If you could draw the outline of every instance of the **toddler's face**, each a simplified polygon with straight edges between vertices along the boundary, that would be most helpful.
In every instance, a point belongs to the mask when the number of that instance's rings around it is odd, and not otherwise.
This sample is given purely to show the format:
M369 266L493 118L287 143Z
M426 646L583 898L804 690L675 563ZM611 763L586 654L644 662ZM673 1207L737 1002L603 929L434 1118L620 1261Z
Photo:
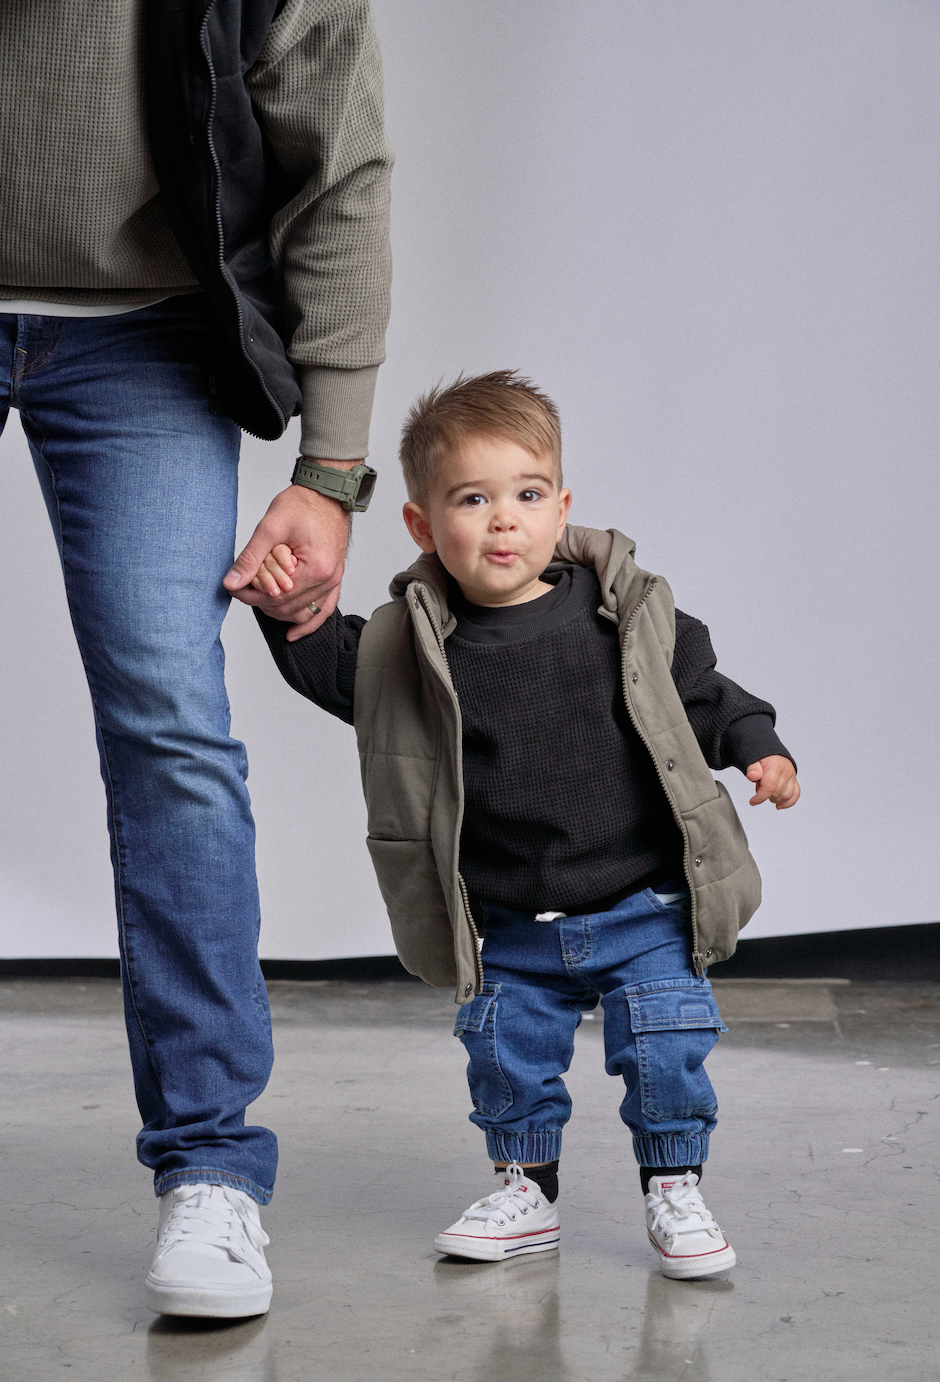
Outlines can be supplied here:
M565 526L571 499L570 490L559 489L551 457L537 458L515 442L498 438L480 437L467 439L458 451L446 454L438 466L426 505L409 501L404 508L405 521L417 543L426 552L437 551L443 564L472 603L486 606L517 605L537 597L551 588L539 578L553 556L555 545Z

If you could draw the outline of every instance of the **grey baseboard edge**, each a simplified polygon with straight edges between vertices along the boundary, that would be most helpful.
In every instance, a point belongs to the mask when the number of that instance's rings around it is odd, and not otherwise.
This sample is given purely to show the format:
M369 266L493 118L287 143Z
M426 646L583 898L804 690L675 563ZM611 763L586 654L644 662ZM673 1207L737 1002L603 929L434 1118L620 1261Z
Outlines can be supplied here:
M716 979L746 978L757 979L839 978L859 981L940 982L940 922L749 939L742 937L735 955L708 971ZM393 955L315 961L261 960L262 971L267 979L295 981L334 980L361 982L392 980L418 982ZM0 978L119 978L119 962L115 959L0 959Z

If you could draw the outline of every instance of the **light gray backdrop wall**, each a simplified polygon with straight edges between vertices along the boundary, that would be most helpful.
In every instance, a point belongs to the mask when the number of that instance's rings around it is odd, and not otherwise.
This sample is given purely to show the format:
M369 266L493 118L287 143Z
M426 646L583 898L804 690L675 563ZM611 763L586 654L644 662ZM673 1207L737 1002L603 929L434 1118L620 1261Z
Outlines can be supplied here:
M728 773L765 877L766 900L749 936L927 921L937 919L938 759L937 477L940 11L933 0L696 0L541 0L377 0L387 70L389 125L396 146L394 319L376 407L372 457L384 474L370 515L358 520L343 608L367 613L383 598L389 575L413 555L398 516L403 495L394 460L397 426L412 396L440 376L512 365L531 373L561 404L574 521L621 528L638 539L640 563L670 577L679 605L709 622L723 671L776 702L781 735L799 759L805 797L793 812L748 811L744 780ZM107 848L88 699L69 632L53 547L19 427L11 422L0 455L4 570L4 720L7 732L0 853L0 952L7 957L114 955ZM367 860L352 732L293 696L275 675L248 613L237 606L225 626L235 727L251 750L264 908L262 955L313 959L390 952L388 928ZM241 490L244 535L290 471L296 431L276 447L246 442Z

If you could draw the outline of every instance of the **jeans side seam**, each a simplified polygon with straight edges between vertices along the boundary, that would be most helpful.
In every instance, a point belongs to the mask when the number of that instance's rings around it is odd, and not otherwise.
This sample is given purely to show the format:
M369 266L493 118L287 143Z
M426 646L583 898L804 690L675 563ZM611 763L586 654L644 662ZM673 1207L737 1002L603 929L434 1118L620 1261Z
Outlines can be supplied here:
M106 738L102 725L90 670L86 663L80 640L75 638L85 672L97 732L101 748L101 760L107 772L107 789L115 848L114 853L115 899L121 950L127 973L127 987L136 1020L152 1066L156 1070L153 1058L153 1050L137 1004L131 972L123 889L123 881L125 846L115 807L116 793ZM40 456L48 471L52 490L56 500L56 509L64 587L71 621L74 627L65 552L64 529L55 470L46 457L44 449L45 439L42 428L27 410L23 410L39 439L37 447Z

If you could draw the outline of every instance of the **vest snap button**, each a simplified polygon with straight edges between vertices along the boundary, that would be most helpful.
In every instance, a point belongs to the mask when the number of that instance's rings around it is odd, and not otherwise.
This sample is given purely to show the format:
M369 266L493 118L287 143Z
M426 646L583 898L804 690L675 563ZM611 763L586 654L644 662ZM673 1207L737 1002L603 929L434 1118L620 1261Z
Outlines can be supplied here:
M465 987L464 994L465 992L465 996L469 996L473 990L473 985L469 982Z
M702 862L702 857L696 857L694 861L695 866L697 867L701 866Z
M638 677L636 673L634 673L631 678L632 684L636 684L638 680Z
M673 760L668 760L665 765L668 772L674 770L674 764Z
M706 954L706 958L711 956L715 953L712 948L708 948L705 953Z

